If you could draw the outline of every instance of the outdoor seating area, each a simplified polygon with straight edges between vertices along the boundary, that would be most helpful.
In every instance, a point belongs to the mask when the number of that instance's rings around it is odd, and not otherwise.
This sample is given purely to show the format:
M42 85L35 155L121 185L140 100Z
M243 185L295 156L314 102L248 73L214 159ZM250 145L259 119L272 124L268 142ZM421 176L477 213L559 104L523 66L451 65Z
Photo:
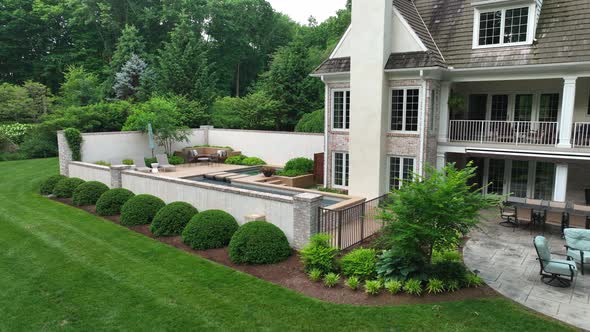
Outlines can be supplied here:
M529 229L525 227L511 228L500 224L504 217L496 210L482 211L480 229L472 232L463 250L464 261L470 270L477 271L488 285L503 295L538 312L561 320L582 329L590 329L590 279L588 254L590 256L590 230L566 227L563 238L559 228L547 228L543 237L541 229ZM585 263L583 268L580 260L582 256ZM519 205L522 210L524 205ZM586 273L582 273L584 268Z
M510 197L500 208L501 225L511 227L515 230L517 228L527 228L532 235L535 230L544 235L548 227L559 228L562 237L566 228L573 228L590 229L590 206L577 204L570 202L567 203L523 198Z

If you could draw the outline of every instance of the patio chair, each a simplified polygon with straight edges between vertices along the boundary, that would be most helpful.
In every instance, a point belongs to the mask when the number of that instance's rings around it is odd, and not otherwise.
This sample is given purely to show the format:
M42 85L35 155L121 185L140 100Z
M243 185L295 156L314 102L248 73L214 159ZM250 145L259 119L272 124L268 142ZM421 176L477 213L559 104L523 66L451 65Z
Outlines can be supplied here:
M155 156L157 160L159 165L157 166L160 168L164 171L166 172L169 171L175 171L176 169L176 167L175 166L170 164L168 160L168 158L166 154L160 154Z
M136 157L138 158L133 158L133 161L135 165L135 170L141 172L145 173L149 173L152 171L151 168L147 167L145 163L145 159L142 157Z
M577 272L576 263L569 260L557 259L553 259L548 243L545 237L541 236L537 236L534 240L534 244L538 257L537 259L540 263L540 273L542 282L548 285L558 287L569 287ZM556 280L558 284L554 284Z
M531 228L534 220L533 210L530 208L520 207L516 206L516 215L515 219L518 226L526 226L530 228ZM532 228L531 230L531 235L532 233Z
M515 228L517 227L516 218L516 208L507 202L503 203L499 206L500 210L500 214L502 221L500 224L501 225Z
M581 272L584 276L584 270L585 264L590 264L590 230L583 229L579 229L567 228L564 232L566 242L567 256L572 258L577 263L581 265Z

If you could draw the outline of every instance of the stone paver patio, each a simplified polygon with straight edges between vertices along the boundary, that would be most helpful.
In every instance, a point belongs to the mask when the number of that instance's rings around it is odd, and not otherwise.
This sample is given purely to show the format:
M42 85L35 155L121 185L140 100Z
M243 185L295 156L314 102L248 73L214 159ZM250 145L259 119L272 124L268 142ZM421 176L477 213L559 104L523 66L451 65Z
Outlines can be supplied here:
M539 272L540 268L533 242L534 236L540 235L541 231L530 233L529 229L513 229L499 225L499 215L493 211L485 211L482 215L481 229L474 231L470 234L471 239L466 243L464 250L464 259L467 266L472 270L477 270L488 285L503 295L534 310L567 323L586 330L590 330L590 269L586 268L586 276L579 274L570 288L560 288L548 286L541 282ZM547 231L545 235L549 242L553 253L565 254L564 243L559 234Z

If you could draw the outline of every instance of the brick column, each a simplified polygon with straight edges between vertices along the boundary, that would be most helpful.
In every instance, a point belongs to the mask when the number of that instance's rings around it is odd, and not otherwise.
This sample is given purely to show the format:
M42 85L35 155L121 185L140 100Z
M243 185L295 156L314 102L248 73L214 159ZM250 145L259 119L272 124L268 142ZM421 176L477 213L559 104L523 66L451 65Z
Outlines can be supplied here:
M318 212L323 196L310 193L303 193L298 195L294 196L294 207L293 211L294 219L294 237L293 244L296 249L300 249L308 243L311 236L317 232Z
M58 148L59 162L60 170L60 174L65 176L69 176L69 162L73 160L72 156L72 152L70 149L64 134L63 131L58 131L57 134Z
M111 180L111 188L122 188L122 171L123 171L130 168L130 166L124 165L113 165L115 166L111 166L110 170Z

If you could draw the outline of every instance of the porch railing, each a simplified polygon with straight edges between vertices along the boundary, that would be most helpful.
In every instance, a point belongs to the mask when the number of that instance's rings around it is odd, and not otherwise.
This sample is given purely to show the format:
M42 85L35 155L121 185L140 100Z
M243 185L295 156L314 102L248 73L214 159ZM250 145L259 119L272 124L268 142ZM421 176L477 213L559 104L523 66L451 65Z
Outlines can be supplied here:
M584 148L586 147L590 147L590 122L578 122L574 124L573 141L573 148L580 147Z
M449 142L464 142L497 144L530 145L556 145L558 137L558 122L512 121L475 120L451 120L449 126Z

